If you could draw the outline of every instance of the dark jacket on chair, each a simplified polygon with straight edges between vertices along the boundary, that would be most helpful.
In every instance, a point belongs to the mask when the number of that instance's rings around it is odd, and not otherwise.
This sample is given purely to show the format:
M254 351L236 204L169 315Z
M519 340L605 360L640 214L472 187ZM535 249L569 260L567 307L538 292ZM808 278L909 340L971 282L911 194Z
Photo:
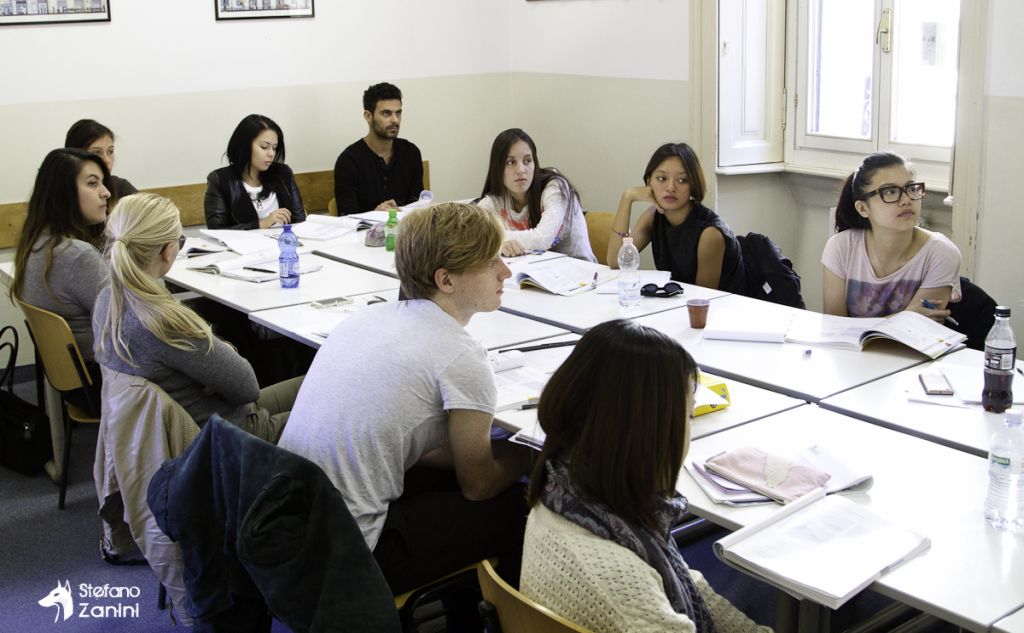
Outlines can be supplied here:
M319 467L305 459L253 436L213 415L183 455L164 463L149 485L148 501L160 528L181 546L185 584L196 631L270 631L267 609L294 631L400 631L392 594L343 499Z

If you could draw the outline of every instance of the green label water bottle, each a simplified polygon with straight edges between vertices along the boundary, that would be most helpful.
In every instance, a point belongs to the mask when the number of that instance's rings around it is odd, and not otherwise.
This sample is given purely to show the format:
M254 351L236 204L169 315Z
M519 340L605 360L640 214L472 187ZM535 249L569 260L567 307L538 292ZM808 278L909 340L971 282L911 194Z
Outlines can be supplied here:
M385 241L385 247L388 252L394 252L396 245L396 240L398 224L397 209L392 208L388 211L389 215L384 227Z

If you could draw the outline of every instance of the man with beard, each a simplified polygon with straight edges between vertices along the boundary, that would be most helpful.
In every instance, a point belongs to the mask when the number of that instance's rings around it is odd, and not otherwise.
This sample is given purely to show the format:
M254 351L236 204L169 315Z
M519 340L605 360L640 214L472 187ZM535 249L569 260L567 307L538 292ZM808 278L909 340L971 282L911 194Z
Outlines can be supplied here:
M385 210L410 203L418 199L423 187L423 173L421 153L413 143L398 137L402 114L402 92L391 83L379 83L369 87L363 94L364 118L369 126L367 135L349 146L339 155L334 168L335 201L340 215L376 210Z

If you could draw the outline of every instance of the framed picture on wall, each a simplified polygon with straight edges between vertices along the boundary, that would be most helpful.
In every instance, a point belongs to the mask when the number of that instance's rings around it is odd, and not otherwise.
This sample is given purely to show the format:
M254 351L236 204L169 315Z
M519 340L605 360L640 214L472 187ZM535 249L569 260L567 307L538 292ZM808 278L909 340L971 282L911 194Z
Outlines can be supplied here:
M314 0L214 0L215 8L215 16L217 20L276 18L314 17ZM1 3L8 0L0 0Z
M73 22L109 22L111 18L109 0L0 0L0 26L5 25L35 24Z

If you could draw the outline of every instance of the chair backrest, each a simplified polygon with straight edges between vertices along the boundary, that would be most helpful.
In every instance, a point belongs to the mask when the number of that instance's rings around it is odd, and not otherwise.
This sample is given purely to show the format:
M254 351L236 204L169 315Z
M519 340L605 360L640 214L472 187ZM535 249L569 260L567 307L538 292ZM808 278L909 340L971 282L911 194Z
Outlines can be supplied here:
M531 600L513 588L497 575L489 560L485 560L478 566L478 580L485 601L495 607L501 627L502 633L585 633L588 631Z
M609 212L590 211L585 214L587 228L590 245L598 263L607 265L607 251L611 228L615 215Z
M24 314L49 383L58 391L65 392L92 385L92 381L86 368L84 360L70 328L64 318L57 314L31 305L16 298L17 303Z
M429 160L422 160L423 178L423 190L430 190L430 173Z
M336 199L332 197L328 204L328 215L333 216L338 216L338 212L337 208Z

